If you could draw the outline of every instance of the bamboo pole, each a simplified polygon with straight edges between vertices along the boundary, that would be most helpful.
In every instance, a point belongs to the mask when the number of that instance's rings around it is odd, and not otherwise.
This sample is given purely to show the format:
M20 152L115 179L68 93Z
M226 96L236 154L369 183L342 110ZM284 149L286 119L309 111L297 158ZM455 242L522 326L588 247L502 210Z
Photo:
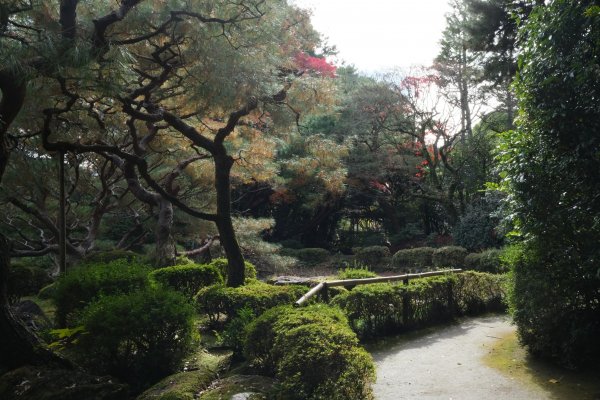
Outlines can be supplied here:
M66 274L66 209L65 180L64 159L65 153L61 150L58 154L59 172L59 215L58 222L59 234L58 238L59 246L59 271L61 275Z
M398 275L396 276L381 277L356 279L325 281L318 284L312 288L303 296L299 300L295 302L295 306L301 306L320 291L329 287L335 287L340 286L344 287L349 286L354 286L367 284L382 283L398 281L404 281L405 285L411 279L415 279L427 277L445 275L451 273L457 273L462 272L462 269L449 269L449 270L426 272L422 273Z

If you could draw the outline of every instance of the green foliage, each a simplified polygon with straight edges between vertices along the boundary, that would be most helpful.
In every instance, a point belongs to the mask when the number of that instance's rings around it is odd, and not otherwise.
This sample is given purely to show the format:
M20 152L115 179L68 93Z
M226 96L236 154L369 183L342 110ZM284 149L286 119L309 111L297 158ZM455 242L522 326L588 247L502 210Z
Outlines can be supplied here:
M221 341L223 345L231 348L234 352L234 354L239 355L242 353L246 336L246 331L248 326L257 316L254 310L246 306L236 312L236 316L227 323L221 335Z
M216 284L223 283L223 278L220 270L215 264L185 264L162 268L152 271L149 275L150 279L155 282L171 288L180 292L190 299L197 293L200 288Z
M365 350L359 347L357 338L348 325L347 320L339 309L321 305L315 305L304 308L279 307L269 310L249 325L245 349L245 355L254 365L275 376L281 383L280 399L372 399L370 384L374 379L374 366L371 358Z
M484 272L497 273L503 273L508 272L507 269L501 260L502 255L502 251L497 249L491 249L481 252L468 254L464 262L464 267L468 269Z
M432 266L433 264L432 259L435 249L430 247L419 247L421 248L403 249L398 251L393 255L392 264L395 268L402 269L412 269L414 268L419 269Z
M150 268L144 265L129 263L121 259L105 264L87 264L71 270L57 281L54 298L56 306L56 315L59 326L64 327L70 325L75 322L78 312L91 302L102 295L106 295L131 292L145 287L149 284L148 275Z
M14 304L18 302L22 297L35 294L45 286L52 282L46 270L38 267L27 266L23 266L16 264L18 265L12 265L8 272L7 287L7 292L9 303Z
M257 280L248 282L244 285L236 288L228 287L221 285L215 285L200 289L195 298L197 308L199 312L207 314L211 322L215 322L219 320L219 316L224 315L229 320L237 316L240 311L245 308L249 308L258 314L270 308L283 304L291 304L303 295L306 291L306 287L294 285L284 286L278 286L267 284Z
M228 273L227 269L228 267L228 262L226 258L216 258L208 265L217 269L220 273L224 280L226 280ZM256 267L248 261L245 261L245 275L246 279L255 279L257 275Z
M352 290L337 296L331 303L341 307L349 318L352 328L362 337L380 336L403 331L448 320L458 315L498 310L504 309L505 287L505 277L495 275L471 272L458 274L412 280L407 284L378 284L358 286Z
M84 363L98 372L110 374L133 385L138 390L175 371L191 346L193 327L192 320L194 312L193 308L181 294L169 290L154 288L147 288L131 293L102 297L84 310L81 320L85 330L76 347Z
M512 306L521 341L535 354L554 359L571 367L596 363L600 356L600 322L599 266L600 254L600 203L597 196L600 191L600 117L600 75L598 71L600 48L599 16L585 12L597 2L556 0L543 7L536 7L521 31L522 50L519 60L519 70L515 86L520 108L516 129L503 135L498 151L502 180L500 187L507 194L506 203L513 227L512 237L523 240L521 256L511 257L515 284Z
M297 258L304 263L309 265L313 265L318 264L324 262L329 258L330 254L326 249L320 248L303 248L301 249L285 249L284 254Z
M468 253L466 249L462 247L456 246L447 246L436 249L433 253L432 258L433 266L437 268L463 268L465 259Z
M384 262L391 256L390 252L388 248L384 246L369 246L367 247L361 247L356 249L355 254L356 259L360 262L370 266L378 265Z
M452 235L455 243L471 251L478 251L486 248L495 247L501 244L502 239L497 232L498 221L490 215L495 211L494 204L488 204L482 201L478 203L470 205L462 216L457 224L452 231Z
M342 280L349 279L357 279L377 277L377 274L371 271L367 267L355 268L351 268L349 267L338 271L337 278Z

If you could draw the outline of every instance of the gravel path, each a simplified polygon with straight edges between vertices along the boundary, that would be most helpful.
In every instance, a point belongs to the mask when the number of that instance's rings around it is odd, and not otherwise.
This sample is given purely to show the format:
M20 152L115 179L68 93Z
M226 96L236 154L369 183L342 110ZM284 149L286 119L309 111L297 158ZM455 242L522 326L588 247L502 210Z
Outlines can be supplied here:
M492 316L480 318L467 319L458 324L392 340L371 349L377 368L377 381L374 387L376 400L423 399L469 400L492 399L529 400L550 399L549 394L538 388L524 385L503 375L495 370L483 364L482 358L499 338L516 329L510 323L509 318L504 316Z

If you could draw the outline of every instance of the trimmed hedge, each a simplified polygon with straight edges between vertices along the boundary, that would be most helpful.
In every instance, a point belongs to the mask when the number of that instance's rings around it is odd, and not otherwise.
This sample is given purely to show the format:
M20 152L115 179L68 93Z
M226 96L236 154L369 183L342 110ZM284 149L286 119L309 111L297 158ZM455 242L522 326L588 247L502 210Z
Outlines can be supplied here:
M369 266L378 265L388 261L389 257L391 256L390 251L387 247L383 246L369 246L367 247L360 247L355 249L355 256L356 260Z
M469 254L465 259L464 264L465 268L482 272L499 273L508 272L508 268L504 266L501 259L502 251L497 249L490 249L482 252Z
M432 259L432 263L435 268L463 268L465 259L468 253L466 249L462 247L456 246L446 246L437 249L433 252Z
M226 258L219 258L215 259L210 263L208 265L216 268L222 275L224 282L227 278L228 274L228 262ZM245 260L245 279L255 279L257 276L257 272L256 267L251 263Z
M148 288L131 293L103 297L89 306L83 311L81 319L85 332L80 338L76 348L80 353L84 363L99 373L107 373L133 385L135 389L143 388L163 377L176 371L190 347L192 338L194 309L180 293L160 288Z
M346 318L339 309L320 304L302 308L294 308L290 306L277 307L266 312L249 326L244 353L253 365L274 376L281 382L281 392L278 397L294 400L329 399L335 400L350 399L373 399L371 384L376 376L371 356L359 346L357 336L350 328Z
M332 304L340 306L345 312L353 329L362 337L372 337L394 333L451 319L457 315L472 314L487 311L499 311L505 309L505 284L508 279L504 276L473 272L411 280L408 285L398 284L378 284L359 286L350 291L338 295L332 300Z
M404 249L397 251L392 258L392 264L395 268L402 269L408 269L415 268L420 269L433 266L432 257L435 249L431 247L419 247L421 248Z
M284 304L291 304L303 295L308 289L304 286L295 285L279 286L272 285L258 281L250 281L246 285L235 288L218 285L209 286L200 290L195 297L196 305L199 312L207 314L211 322L214 323L218 321L220 316L223 315L229 320L237 316L238 312L244 308L248 308L258 315L270 308Z
M54 296L54 301L56 305L56 316L59 326L63 327L74 324L78 313L90 303L102 295L108 295L126 293L147 287L149 283L148 275L151 270L149 266L138 264L132 264L123 259L119 259L106 264L94 264L84 265L74 269L57 281Z
M183 294L190 299L203 287L223 283L223 277L220 270L214 264L186 264L162 268L152 271L149 275L151 280L155 282L171 288Z

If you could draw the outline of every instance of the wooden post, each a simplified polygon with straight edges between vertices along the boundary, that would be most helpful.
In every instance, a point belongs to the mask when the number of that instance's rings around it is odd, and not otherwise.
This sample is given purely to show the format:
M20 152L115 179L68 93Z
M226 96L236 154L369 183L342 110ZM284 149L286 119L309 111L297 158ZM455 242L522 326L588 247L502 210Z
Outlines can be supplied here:
M409 325L411 309L410 304L410 298L406 292L403 296L402 303L402 320L405 327ZM403 286L408 286L409 282L409 280L408 275L403 281Z
M66 201L65 188L64 151L60 151L58 154L59 172L59 208L58 225L59 235L58 239L59 245L59 271L61 275L66 274Z

